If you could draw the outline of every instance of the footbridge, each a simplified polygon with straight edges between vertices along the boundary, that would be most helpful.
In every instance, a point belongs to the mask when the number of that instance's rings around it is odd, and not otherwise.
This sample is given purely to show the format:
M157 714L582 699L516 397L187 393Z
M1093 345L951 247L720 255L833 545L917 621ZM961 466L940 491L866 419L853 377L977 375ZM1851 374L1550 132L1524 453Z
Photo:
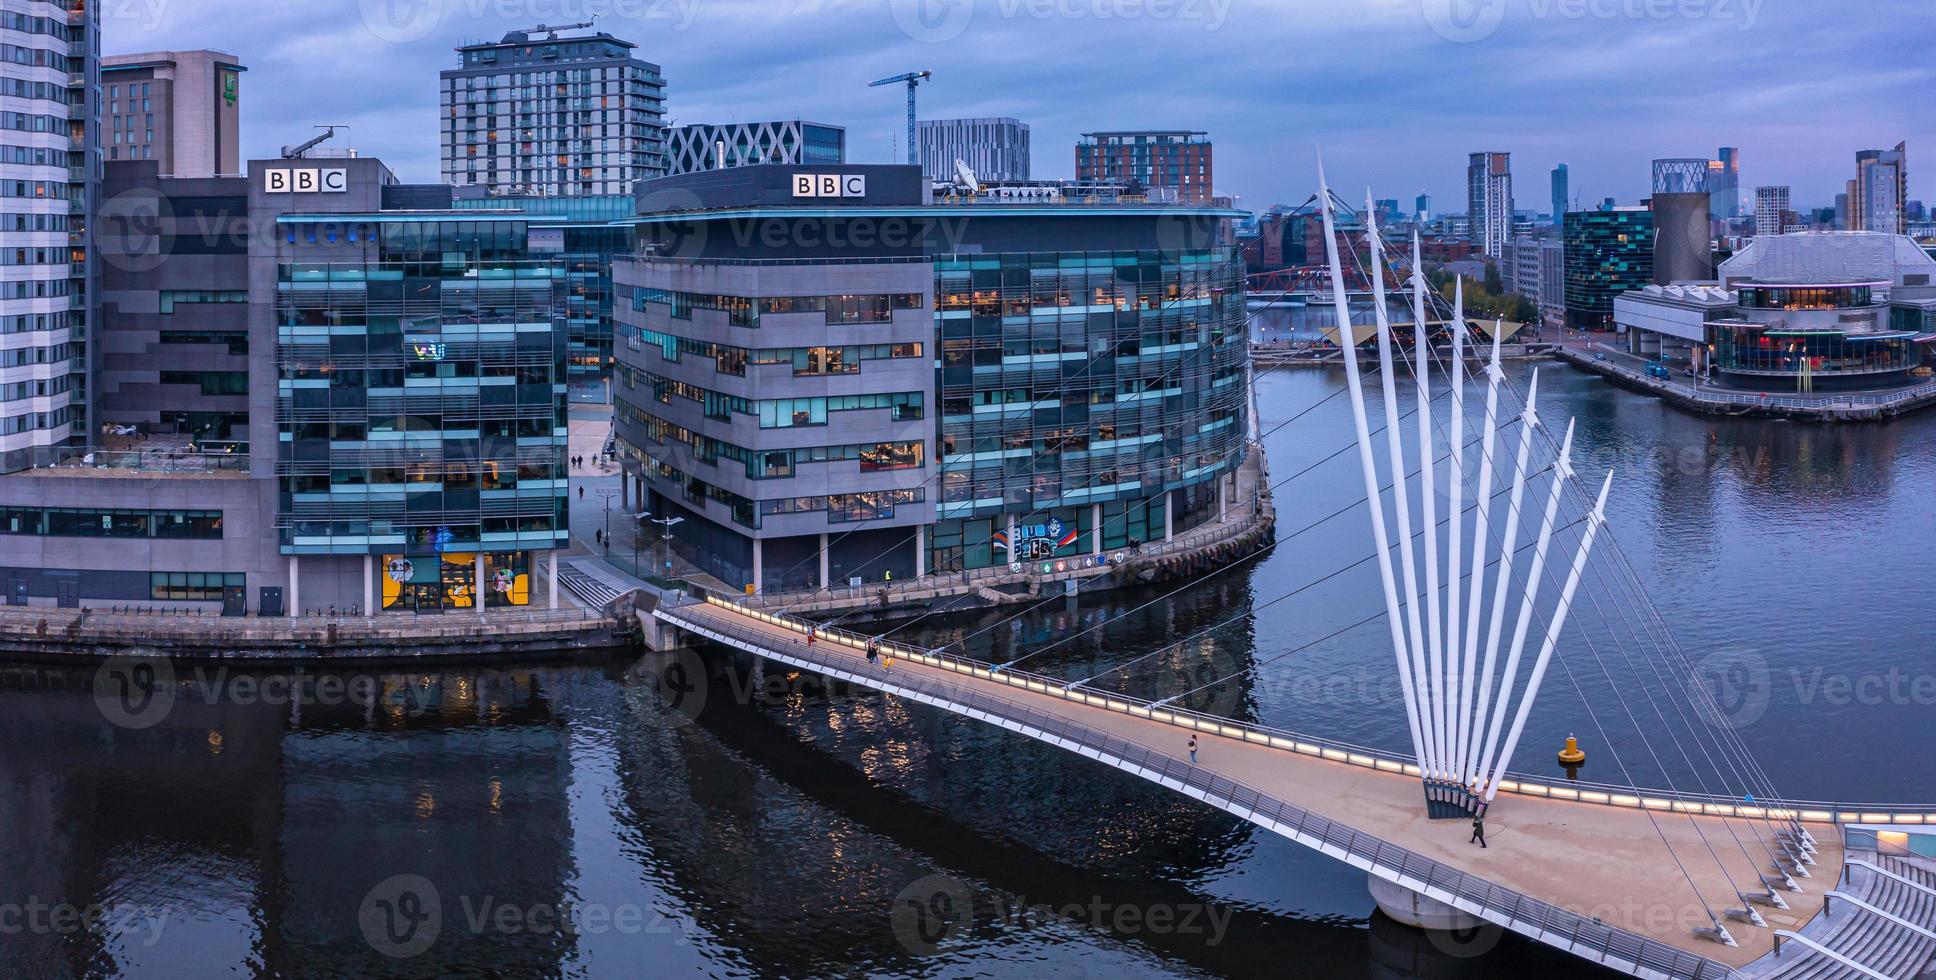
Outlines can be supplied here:
M878 642L878 661L866 658L867 637L712 597L658 605L651 615L672 628L770 660L962 715L1071 751L1182 793L1365 871L1371 877L1443 907L1635 976L1665 978L1726 978L1775 953L1776 931L1806 936L1843 872L1842 826L1936 827L1936 808L1866 807L1791 802L1778 809L1735 800L1511 774L1486 819L1489 848L1469 843L1469 823L1427 820L1420 799L1420 767L1410 757L1071 686L1064 680L897 643ZM1778 845L1797 859L1785 866L1752 867L1744 856L1732 875L1708 868L1701 831L1729 825L1736 834L1766 833L1771 821L1793 828ZM1756 910L1765 925L1734 924L1732 946L1702 936L1708 909L1738 903L1734 877L1769 881ZM1892 976L1845 965L1806 942L1788 942L1775 965L1810 966L1812 976ZM1828 931L1828 938L1874 943L1874 928ZM1887 921L1854 906L1836 908L1837 922L1865 915L1887 933ZM1197 762L1190 762L1186 745L1198 739Z

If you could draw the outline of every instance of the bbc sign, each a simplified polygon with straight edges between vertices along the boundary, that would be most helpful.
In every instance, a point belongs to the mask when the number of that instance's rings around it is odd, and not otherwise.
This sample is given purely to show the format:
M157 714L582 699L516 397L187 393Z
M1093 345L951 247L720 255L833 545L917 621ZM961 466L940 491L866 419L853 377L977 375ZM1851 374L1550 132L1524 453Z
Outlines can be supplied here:
M347 191L347 169L274 169L264 171L264 191L270 193L343 193Z
M806 174L792 174L793 198L860 198L866 196L866 179L864 175Z

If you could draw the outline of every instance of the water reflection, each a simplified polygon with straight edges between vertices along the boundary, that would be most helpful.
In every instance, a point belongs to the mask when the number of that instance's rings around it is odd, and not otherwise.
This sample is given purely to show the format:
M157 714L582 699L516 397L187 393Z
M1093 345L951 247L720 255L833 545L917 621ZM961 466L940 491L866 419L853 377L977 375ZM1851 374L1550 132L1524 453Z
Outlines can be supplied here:
M1295 962L1326 976L1583 975L1589 968L1514 937L1448 949L1374 916L1361 873L1133 778L974 722L709 650L669 673L665 661L625 654L509 667L410 672L178 672L172 705L146 728L113 725L94 694L95 671L19 666L0 672L0 822L16 845L0 850L0 914L31 907L97 911L89 924L0 934L0 975L46 977L285 975L306 977L812 975L1254 975ZM1936 459L1910 451L1931 433L1928 417L1849 428L1688 417L1566 369L1543 373L1547 418L1581 417L1580 470L1620 470L1610 529L1700 674L1725 663L1745 687L1727 718L1790 794L1868 799L1923 799L1936 781L1936 757L1900 753L1878 767L1868 747L1929 741L1931 668L1911 636L1934 615L1918 576ZM1344 629L1382 607L1374 574L1341 574L1287 602L1272 601L1365 555L1363 512L1313 524L1358 494L1354 460L1318 465L1276 494L1284 542L1263 560L1192 583L1054 600L1038 607L926 618L904 632L984 658L1147 697L1169 697L1230 676L1183 702L1197 708L1391 748L1406 740L1382 622ZM1567 645L1523 741L1534 769L1576 728L1592 754L1582 779L1677 766L1613 751L1656 727L1642 693L1667 694L1682 678L1612 632L1624 608L1606 586L1575 610L1582 638ZM1270 437L1272 467L1281 480L1349 443L1339 398ZM1274 371L1260 383L1266 428L1335 392L1335 371ZM406 934L425 909L419 879L436 891L438 930ZM1217 937L1175 926L1189 912L1223 922ZM1617 691L1640 702L1633 721L1605 716ZM1905 677L1864 696L1863 681Z

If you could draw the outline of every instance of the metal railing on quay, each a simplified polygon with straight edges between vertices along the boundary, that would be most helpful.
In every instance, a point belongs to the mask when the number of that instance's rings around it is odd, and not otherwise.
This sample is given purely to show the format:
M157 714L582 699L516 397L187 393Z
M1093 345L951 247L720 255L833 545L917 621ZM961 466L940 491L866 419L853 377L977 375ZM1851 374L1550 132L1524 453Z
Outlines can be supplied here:
M773 650L771 636L732 625L688 620L696 632L726 634L753 648L773 652L802 665L866 684L910 691L971 713L977 712L1038 733L1044 741L1073 743L1159 782L1170 781L1194 790L1213 804L1293 838L1311 838L1482 911L1478 914L1508 927L1531 926L1541 938L1566 936L1568 948L1585 947L1670 977L1717 978L1731 973L1724 965L1673 946L1617 928L1453 868L1405 848L1347 826L1205 768L1059 716L1003 698L950 683L817 655L812 646L789 638L785 651ZM674 620L701 603L697 600L667 610ZM828 639L845 640L851 635L829 630ZM908 647L885 643L903 657Z
M944 670L1161 723L1381 771L1416 776L1423 774L1415 758L1403 754L1222 717L1119 693L1089 690L1082 683L955 656L891 640L876 644L882 655L913 661ZM1499 782L1499 792L1573 802L1706 816L1826 823L1883 823L1936 826L1936 804L1862 804L1786 799L1768 804L1727 796L1572 780L1562 782L1510 771ZM675 608L684 609L701 602L802 634L812 625L817 637L863 652L872 638L855 632L821 627L797 616L767 612L713 595Z
M1099 574L1101 570L1120 566L1114 562L1096 562L1120 553L1127 559L1163 558L1179 552L1187 552L1224 539L1238 536L1253 527L1250 521L1231 519L1210 522L1169 540L1142 544L1133 550L1123 548L1053 560L1068 563L1067 569L1043 573L1039 571L1040 560L1019 563L1024 567L1019 572L1007 565L931 573L926 578L900 582L867 582L858 586L818 587L768 591L737 598L735 603L763 608L774 605L785 606L813 602L818 595L827 599L849 599L878 594L882 588L887 590L890 604L912 596L929 593L942 586L936 580L969 585L1007 580L1017 575L1035 574L1050 582Z
M55 608L36 606L0 606L0 632L18 633L22 627L36 631L44 621L50 633L77 624L91 628L140 629L149 632L208 632L220 634L274 636L297 630L316 630L336 626L342 638L388 634L407 629L412 635L477 635L481 625L494 629L602 622L612 618L602 610L577 607L533 610L493 610L481 616L470 610L457 610L439 614L410 614L388 611L374 615L305 615L278 617L229 616L178 609L150 609L105 607Z

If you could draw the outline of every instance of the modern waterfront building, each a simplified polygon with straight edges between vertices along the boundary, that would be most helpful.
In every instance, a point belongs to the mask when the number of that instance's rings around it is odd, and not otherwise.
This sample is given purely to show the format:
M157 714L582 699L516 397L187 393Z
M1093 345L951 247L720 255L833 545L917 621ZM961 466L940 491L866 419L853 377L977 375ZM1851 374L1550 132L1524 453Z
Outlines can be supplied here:
M1571 329L1610 331L1613 326L1613 298L1619 294L1648 285L1653 275L1653 213L1643 206L1617 207L1567 213L1564 225L1564 253L1565 275L1564 322Z
M511 31L498 42L460 46L461 67L440 71L439 141L443 182L459 186L481 186L491 191L559 197L628 194L634 181L666 174L665 85L659 66L633 56L636 45L601 32L590 36L559 38L555 31L541 38L533 32Z
M629 233L621 221L634 213L634 199L630 194L559 198L473 195L458 187L452 206L460 210L510 210L529 213L534 255L554 255L563 263L566 279L566 320L568 332L568 370L576 378L608 377L613 363L613 292L611 270L613 256L629 252Z
M1139 131L1102 131L1082 134L1076 148L1076 179L1080 182L1138 183L1147 188L1174 188L1177 201L1185 205L1206 206L1212 203L1214 188L1212 145L1205 131L1181 130L1143 130Z
M1501 256L1505 243L1511 239L1514 207L1509 152L1479 152L1470 154L1467 177L1469 234L1475 246L1488 257L1496 259Z
M1704 280L1712 277L1711 197L1708 189L1713 179L1707 161L1697 158L1655 159L1652 165L1652 194L1648 203L1652 213L1653 243L1652 280L1657 283Z
M1755 232L1758 237L1783 234L1787 231L1791 205L1790 188L1786 185L1764 185L1756 188L1755 214L1756 226Z
M1848 184L1848 229L1896 234L1907 234L1907 218L1906 143L1899 142L1892 150L1861 150L1856 154L1856 177Z
M1508 243L1500 264L1502 282L1507 290L1524 297L1537 308L1543 309L1549 306L1563 307L1564 263L1564 247L1559 236L1551 234L1521 236Z
M1720 147L1717 152L1717 158L1709 161L1704 189L1709 195L1709 219L1725 221L1740 213L1739 149L1735 147Z
M981 182L1017 182L1030 180L1030 128L1027 124L1010 117L982 117L918 121L917 129L919 160L924 175L931 180L951 180L956 177L955 161L965 163Z
M98 411L103 431L198 452L246 455L250 449L250 378L273 362L263 359L252 362L249 328L249 189L246 177L164 177L162 160L109 161L102 192L112 204L99 216L101 268L99 291L101 329L97 332L95 365Z
M675 126L669 131L667 173L678 174L756 164L836 164L845 162L845 127L794 119L743 123L698 123Z
M163 177L201 178L240 174L240 78L245 69L234 54L204 49L111 55L102 60L105 106L103 142L107 160L155 160Z
M1551 213L1553 225L1563 224L1565 214L1569 208L1569 169L1567 164L1561 163L1551 171Z
M1623 294L1615 300L1616 316L1636 352L1684 362L1721 382L1750 390L1796 391L1880 388L1908 383L1909 372L1923 363L1927 342L1936 341L1936 262L1908 237L1883 233L1827 232L1756 237L1740 252L1720 264L1718 282L1656 285Z
M108 221L104 305L115 315L103 335L103 415L116 419L114 441L52 466L0 478L0 542L11 559L0 573L9 603L164 605L279 615L291 610L438 611L541 602L532 588L543 560L566 544L566 269L533 213L452 209L450 186L399 184L378 159L253 161L248 178L163 179L152 161L117 164L112 179L123 207L168 219L136 236Z
M93 429L89 366L95 262L91 248L89 216L98 206L102 159L101 144L100 6L80 0L10 0L5 9L6 113L7 141L0 148L0 195L7 199L0 217L0 248L10 267L0 286L0 474L49 463L63 455L63 447L88 443Z
M1245 456L1249 428L1242 271L1235 249L1218 243L1235 210L1150 206L1133 197L1109 203L1018 203L982 197L951 205L926 204L926 182L917 166L849 165L836 168L758 167L664 179L641 186L635 255L617 261L617 441L632 503L659 519L684 518L672 528L678 553L734 587L775 590L901 579L1023 562L1080 562L1197 527L1230 503L1229 480ZM680 211L655 210L654 201L684 202Z

